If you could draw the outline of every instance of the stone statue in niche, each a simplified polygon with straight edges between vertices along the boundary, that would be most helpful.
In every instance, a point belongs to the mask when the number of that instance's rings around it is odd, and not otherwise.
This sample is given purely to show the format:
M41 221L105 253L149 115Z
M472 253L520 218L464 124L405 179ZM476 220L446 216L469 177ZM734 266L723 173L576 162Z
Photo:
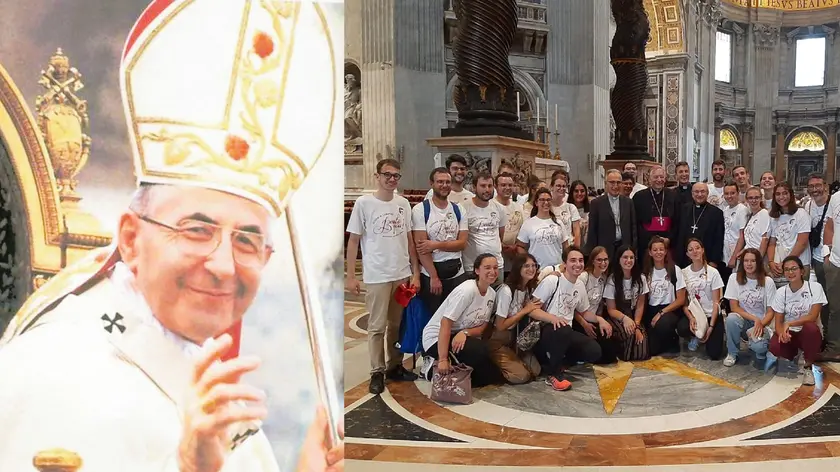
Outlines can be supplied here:
M352 73L345 74L344 116L345 152L352 153L356 153L361 152L362 146L362 114L361 91L359 78Z

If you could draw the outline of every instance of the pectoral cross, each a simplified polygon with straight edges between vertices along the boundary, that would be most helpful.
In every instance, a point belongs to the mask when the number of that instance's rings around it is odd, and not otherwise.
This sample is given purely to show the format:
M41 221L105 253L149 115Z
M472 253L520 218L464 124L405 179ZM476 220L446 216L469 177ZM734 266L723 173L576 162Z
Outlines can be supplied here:
M694 234L698 228L696 224L695 224L691 226L692 230L692 234Z
M662 225L664 224L664 219L663 217L659 217L658 220L659 220L659 224Z

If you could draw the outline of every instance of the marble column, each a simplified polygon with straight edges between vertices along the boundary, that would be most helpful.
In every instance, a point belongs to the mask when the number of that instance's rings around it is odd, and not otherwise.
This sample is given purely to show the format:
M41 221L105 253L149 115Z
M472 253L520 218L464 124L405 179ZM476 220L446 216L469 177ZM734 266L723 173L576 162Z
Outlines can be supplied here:
M785 145L787 130L787 125L784 123L776 123L776 141L775 164L774 174L777 181L782 181L787 179L787 164L785 156Z
M714 161L720 160L720 134L723 122L723 120L720 116L716 116L714 120Z
M826 180L829 184L835 181L836 161L837 133L838 127L838 122L830 122L826 124L826 129L828 141L826 145L826 167L825 172Z
M741 163L748 169L752 169L752 158L754 125L750 122L742 123L741 130L741 143L740 141L742 155L741 158Z
M774 25L762 24L753 24L750 38L753 42L754 50L754 73L747 85L752 95L750 103L755 109L755 133L754 164L751 170L751 175L761 174L762 170L770 168L771 147L773 123L773 108L777 100L778 90L778 80L769 79L779 77L779 44L780 28ZM777 168L781 164L777 154Z

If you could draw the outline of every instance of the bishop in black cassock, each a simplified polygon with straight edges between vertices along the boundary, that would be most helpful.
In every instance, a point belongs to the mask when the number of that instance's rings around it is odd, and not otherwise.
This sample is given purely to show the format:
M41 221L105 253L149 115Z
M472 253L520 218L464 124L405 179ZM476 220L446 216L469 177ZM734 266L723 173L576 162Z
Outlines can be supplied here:
M637 232L639 257L645 257L650 239L654 236L659 236L669 240L669 245L672 249L677 239L679 215L678 197L675 191L664 187L664 175L661 184L657 187L651 179L651 186L636 193L633 198L638 228Z
M677 243L675 247L674 255L679 266L684 267L691 263L686 253L687 242L691 238L698 238L703 244L707 261L721 268L723 261L724 218L722 210L716 206L708 203L708 187L706 183L699 182L694 184L692 191L693 200L680 208L681 217L678 226Z

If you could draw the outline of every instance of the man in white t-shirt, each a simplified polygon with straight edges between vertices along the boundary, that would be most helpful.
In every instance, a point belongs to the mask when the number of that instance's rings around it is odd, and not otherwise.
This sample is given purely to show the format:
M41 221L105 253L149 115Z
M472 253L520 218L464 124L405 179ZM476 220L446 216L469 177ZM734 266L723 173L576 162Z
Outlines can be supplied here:
M629 198L632 198L635 194L641 190L648 188L648 187L642 184L639 177L637 173L637 168L635 163L627 161L625 164L622 172L630 174L634 180L634 184L630 193Z
M368 329L368 346L371 368L370 393L377 395L383 392L385 378L398 381L412 381L417 377L402 366L402 355L395 345L399 340L399 329L404 309L394 300L394 293L400 285L408 282L411 276L411 286L419 287L419 267L412 234L410 230L410 204L405 198L393 193L400 179L400 163L392 159L385 159L378 162L375 177L377 191L372 195L364 195L358 198L353 208L347 229L350 234L347 246L347 272L346 287L352 293L359 294L361 288L354 271L360 242L362 250L363 278L366 288L365 302L369 314Z
M525 219L524 211L521 204L512 200L515 184L513 177L507 173L502 173L495 177L496 191L496 195L495 200L503 209L505 213L506 223L502 237L502 251L504 267L509 269L512 265L513 259L517 253L516 242L520 229ZM503 272L503 277L507 275Z
M450 202L458 204L463 203L474 197L474 193L464 188L467 172L467 163L465 158L459 155L451 155L446 161L446 165L451 177L451 188L447 197ZM429 189L425 197L427 200L433 198L433 189Z
M819 234L818 244L814 245L809 234L809 244L811 251L811 280L815 280L825 287L825 277L823 263L823 228L828 215L828 187L823 176L819 174L812 174L808 180L808 194L810 198L804 205L804 209L808 213L810 220L810 226L813 234ZM823 311L823 317L828 317L828 308L824 306Z
M822 319L825 333L826 348L821 357L825 361L840 362L840 191L831 196L824 226L823 243L823 266L825 277L825 283L828 306L828 316Z
M468 241L468 227L463 208L459 205L448 200L452 178L449 172L446 168L435 168L430 175L430 182L433 192L433 197L414 206L412 210L412 228L421 267L420 288L419 294L430 313L436 312L442 302L450 292L468 277L462 266L462 252Z
M576 315L580 315L583 321L597 324L597 330L602 337L610 338L612 331L611 326L605 320L589 310L589 302L585 285L578 279L584 268L584 254L578 247L569 247L564 253L564 273L559 276L551 274L541 281L533 295L537 299L545 301L540 309L535 310L528 316L546 322L542 327L540 339L535 348L549 360L546 383L555 390L564 391L571 388L571 384L563 375L563 364L569 350L576 354L574 361L595 362L602 356L602 350L596 339L573 329L572 325Z
M736 252L738 242L742 231L746 226L749 209L744 205L739 202L737 185L733 183L729 183L724 186L723 193L724 206L720 208L723 210L724 222L723 264L718 268L723 281L728 281L729 277L736 266L738 254ZM713 186L709 185L710 193Z
M710 204L718 206L721 210L725 210L728 206L723 194L725 182L724 181L726 170L724 160L715 160L712 165L712 182L708 183L708 191L709 189L708 201ZM736 198L737 196L737 184L736 186Z
M495 288L502 282L503 264L501 240L503 239L507 216L503 207L492 198L494 187L494 181L492 175L488 173L480 173L475 178L476 196L461 205L464 210L464 217L467 221L468 231L468 239L467 244L463 251L462 260L464 268L467 273L472 272L475 259L480 254L488 253L496 256L499 270Z

